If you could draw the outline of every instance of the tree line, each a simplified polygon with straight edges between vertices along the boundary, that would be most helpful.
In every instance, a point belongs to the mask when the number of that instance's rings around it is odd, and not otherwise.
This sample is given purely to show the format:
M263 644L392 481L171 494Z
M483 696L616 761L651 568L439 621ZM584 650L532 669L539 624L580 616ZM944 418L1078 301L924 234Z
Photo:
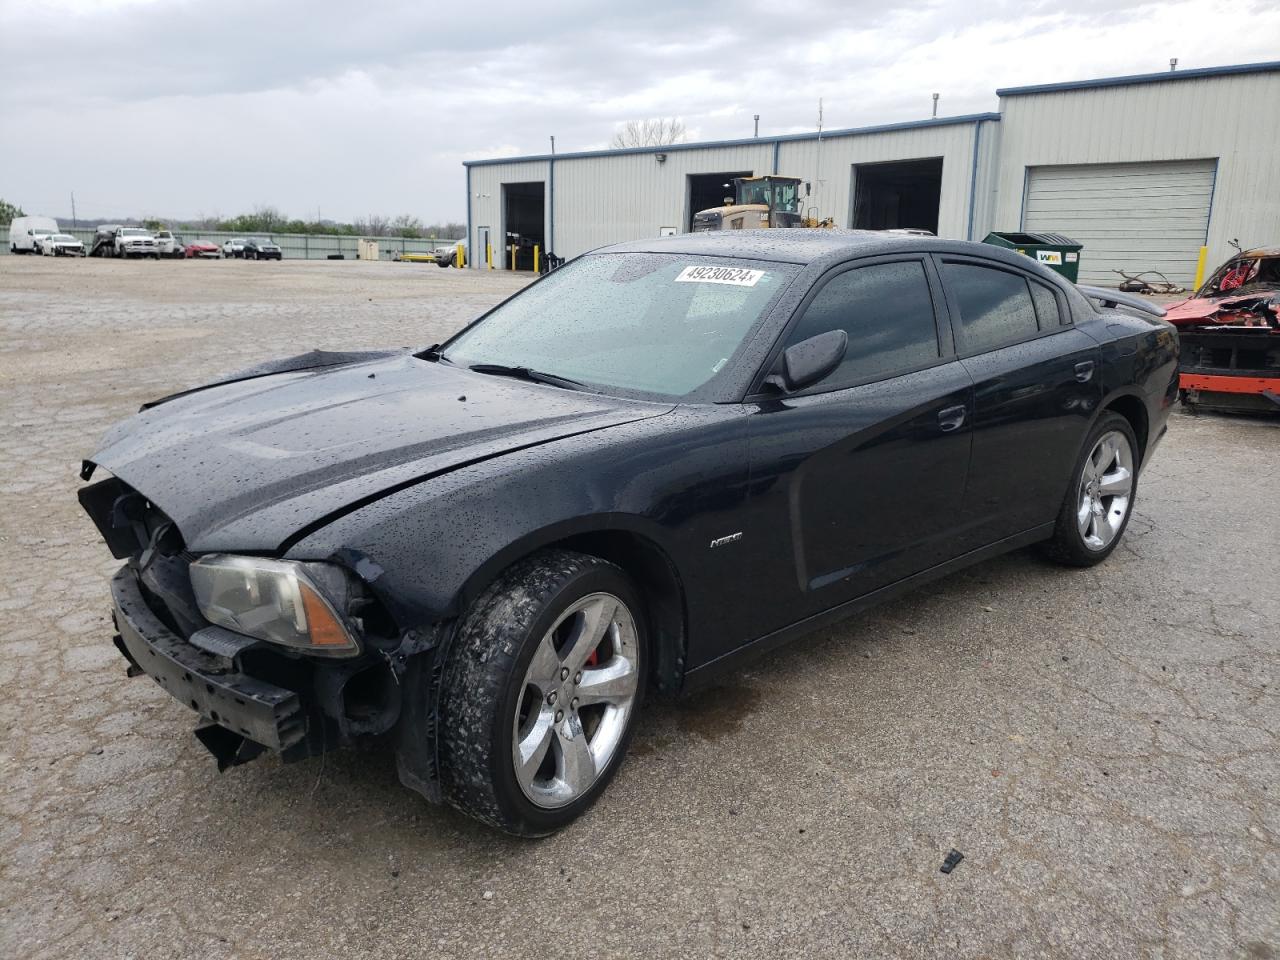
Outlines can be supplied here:
M466 237L466 224L450 222L426 224L419 218L408 214L393 217L371 214L348 223L325 219L304 220L288 217L272 206L259 206L254 211L225 219L218 216L201 216L191 220L167 219L156 217L78 219L75 226L94 227L104 223L137 224L152 230L160 229L257 234L301 234L407 238L461 239ZM25 215L21 207L0 199L0 224ZM56 218L62 227L71 226L67 218Z
M289 218L272 206L260 206L250 213L244 213L228 219L217 217L201 217L191 221L161 221L155 218L146 218L142 225L155 229L162 225L177 230L184 229L243 233L337 235L376 237L460 239L466 236L466 224L451 222L426 224L420 218L407 214L390 217L372 214L347 222L324 219L308 220Z

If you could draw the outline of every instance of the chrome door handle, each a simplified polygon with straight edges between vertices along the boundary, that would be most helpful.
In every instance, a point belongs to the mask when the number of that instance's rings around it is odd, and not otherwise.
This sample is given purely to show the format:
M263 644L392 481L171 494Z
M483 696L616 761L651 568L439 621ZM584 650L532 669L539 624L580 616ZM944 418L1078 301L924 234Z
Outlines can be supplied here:
M964 405L959 405L945 408L938 413L939 426L943 432L951 432L962 426L965 420L967 409Z

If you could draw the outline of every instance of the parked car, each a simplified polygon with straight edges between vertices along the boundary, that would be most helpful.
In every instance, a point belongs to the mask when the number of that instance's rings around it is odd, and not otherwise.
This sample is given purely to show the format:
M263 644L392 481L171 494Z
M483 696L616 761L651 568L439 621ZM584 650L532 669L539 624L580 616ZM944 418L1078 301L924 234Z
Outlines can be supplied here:
M120 227L115 232L113 244L113 255L122 258L141 257L160 258L156 239L149 230L143 228L127 227Z
M9 234L10 250L11 254L30 254L39 252L37 244L41 237L59 233L59 228L56 220L48 217L33 216L15 217L11 222Z
M185 244L182 238L165 228L156 232L155 237L158 255L162 257L180 259L185 257Z
M591 805L620 766L646 689L690 690L730 671L746 657L983 559L1031 544L1068 566L1097 565L1117 547L1132 513L1140 473L1164 433L1177 388L1177 332L1160 318L1096 306L1061 276L1017 253L975 243L861 232L769 230L701 233L614 245L575 259L492 309L445 343L415 352L305 353L156 401L110 431L80 473L87 482L98 465L112 473L78 494L115 557L128 560L112 580L118 646L134 673L147 673L204 719L198 736L225 768L271 750L290 762L377 734L392 738L403 783L514 834L541 835L565 825Z
M63 233L41 235L37 241L37 248L40 253L47 256L78 256L82 257L86 255L84 244L73 236Z
M184 248L186 258L220 258L222 255L222 249L217 244L210 241L203 241L197 240L186 244Z
M243 247L242 254L246 259L261 260L273 259L282 260L282 252L280 247L272 241L259 238L254 238L246 241Z
M235 257L242 257L244 249L247 242L244 238L236 238L225 241L222 246L223 256L228 258Z

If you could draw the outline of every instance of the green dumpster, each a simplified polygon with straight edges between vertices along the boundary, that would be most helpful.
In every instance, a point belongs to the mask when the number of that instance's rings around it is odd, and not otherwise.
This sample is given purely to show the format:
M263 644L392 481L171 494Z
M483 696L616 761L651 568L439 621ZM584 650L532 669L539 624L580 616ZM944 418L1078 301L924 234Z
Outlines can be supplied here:
M1062 235L1052 233L990 232L982 242L1014 250L1032 258L1054 270L1073 283L1078 281L1079 258L1082 245Z

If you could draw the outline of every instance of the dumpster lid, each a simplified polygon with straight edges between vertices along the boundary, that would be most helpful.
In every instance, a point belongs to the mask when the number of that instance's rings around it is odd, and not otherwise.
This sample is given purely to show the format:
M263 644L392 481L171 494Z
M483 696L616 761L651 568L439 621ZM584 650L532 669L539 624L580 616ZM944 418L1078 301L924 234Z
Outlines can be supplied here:
M1076 241L1063 235L1054 233L1005 232L993 231L987 237L994 236L1015 244L1023 246L1038 245L1047 245L1082 246Z

